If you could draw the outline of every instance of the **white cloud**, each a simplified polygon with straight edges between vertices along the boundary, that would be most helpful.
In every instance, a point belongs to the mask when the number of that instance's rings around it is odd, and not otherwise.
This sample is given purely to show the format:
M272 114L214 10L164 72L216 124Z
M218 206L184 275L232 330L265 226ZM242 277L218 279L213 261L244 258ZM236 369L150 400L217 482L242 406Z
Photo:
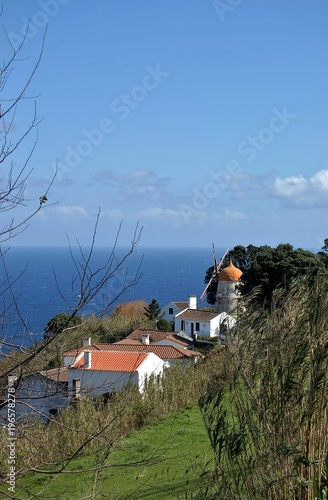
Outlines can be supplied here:
M95 172L92 176L92 180L98 183L114 185L127 185L134 184L147 181L156 175L151 170L138 168L130 171L124 174L117 173L111 170L107 169L103 169Z
M302 175L285 177L285 178L276 177L272 188L272 192L275 197L279 198L284 206L295 208L319 208L328 207L328 170L322 170L307 178Z
M56 212L65 216L79 220L83 219L87 217L87 213L85 209L83 207L79 206L59 205L60 206L56 207Z
M153 172L147 169L136 169L131 171L124 175L120 175L116 177L120 182L125 183L133 183L147 180L155 175Z
M104 217L115 221L122 220L124 216L123 212L119 209L109 209L111 210L106 210L101 212L101 217Z
M249 217L245 214L241 212L237 211L233 211L228 209L225 209L222 213L214 215L213 217L217 219L224 220L234 219L235 220L247 220Z
M150 208L146 210L143 210L139 212L140 215L146 217L152 217L150 218L162 216L170 217L174 217L178 216L181 217L181 212L177 210L171 209L162 208L158 207L153 207L155 208Z
M228 209L227 209L225 210L224 211L224 217L232 219L244 220L249 218L245 214L244 213L237 211L232 211Z

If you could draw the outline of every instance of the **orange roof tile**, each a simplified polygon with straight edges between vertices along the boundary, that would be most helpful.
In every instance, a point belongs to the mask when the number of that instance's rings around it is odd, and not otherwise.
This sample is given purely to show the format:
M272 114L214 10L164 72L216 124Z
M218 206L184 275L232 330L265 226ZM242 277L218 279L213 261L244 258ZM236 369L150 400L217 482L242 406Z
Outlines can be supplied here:
M183 345L190 346L191 342L178 336L177 332L167 331L162 330L140 329L136 329L123 340L137 340L141 342L143 335L149 335L151 343L161 341L167 339L176 341L177 339L180 344L185 344Z
M131 344L125 343L123 344L117 343L113 344L107 344L105 348L107 352L108 347L111 351L120 352L147 353L151 352L155 354L162 359L182 359L196 357L203 357L200 353L196 351L192 351L177 347L168 345L149 345L141 344L137 345L133 343ZM91 357L95 354L93 350Z
M125 352L97 351L91 350L91 370L102 371L134 372L135 372L148 355L147 353ZM74 363L73 368L84 369L84 356L82 355L80 359Z

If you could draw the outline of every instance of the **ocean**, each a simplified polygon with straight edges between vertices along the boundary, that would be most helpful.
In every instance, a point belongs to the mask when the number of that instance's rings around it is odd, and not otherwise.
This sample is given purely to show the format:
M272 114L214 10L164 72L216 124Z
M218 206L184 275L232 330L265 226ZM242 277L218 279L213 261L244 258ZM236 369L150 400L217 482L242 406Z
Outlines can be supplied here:
M13 247L6 251L0 263L2 310L1 336L4 341L26 345L43 338L43 331L48 321L60 312L70 312L80 295L78 275L82 268L72 261L68 247ZM101 291L83 310L83 314L98 313L120 290L124 281L133 279L141 262L140 271L141 275L138 283L130 288L111 306L111 310L121 303L143 298L149 304L154 297L162 307L173 300L180 301L188 300L189 295L196 295L200 304L200 297L205 287L204 279L207 268L213 264L212 248L137 248L130 257ZM100 269L110 254L109 248L94 248L91 264L93 270ZM73 249L73 254L78 261L82 260L78 249ZM218 259L227 250L219 247L216 251ZM123 256L127 249L117 249L117 256ZM8 288L6 282L6 275L10 276L12 287Z

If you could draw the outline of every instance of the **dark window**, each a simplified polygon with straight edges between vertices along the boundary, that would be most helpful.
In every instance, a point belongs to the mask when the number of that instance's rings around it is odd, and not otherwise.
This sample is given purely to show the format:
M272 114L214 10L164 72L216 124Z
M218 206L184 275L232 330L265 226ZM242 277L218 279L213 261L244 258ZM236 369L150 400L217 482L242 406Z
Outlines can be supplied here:
M198 322L197 321L195 327L197 328L195 328L198 333L200 330L200 323Z
M73 379L73 397L78 397L80 396L80 392L81 384L80 379Z
M184 320L181 320L181 330L184 330L185 326L185 324Z
M172 315L173 315L173 308L169 308L169 314Z

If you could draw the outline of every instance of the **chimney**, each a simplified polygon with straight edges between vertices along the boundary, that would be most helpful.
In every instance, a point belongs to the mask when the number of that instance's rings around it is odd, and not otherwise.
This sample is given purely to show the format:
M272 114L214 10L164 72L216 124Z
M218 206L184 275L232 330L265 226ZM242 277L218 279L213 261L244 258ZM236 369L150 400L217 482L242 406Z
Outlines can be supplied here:
M84 351L84 368L86 369L90 369L91 367L91 352L89 351Z
M87 337L89 338L84 338L83 341L83 347L86 347L91 345L91 337Z
M189 309L197 309L197 296L195 295L190 295L189 298Z
M149 345L150 343L150 338L149 334L143 334L142 337L142 343L146 345Z

